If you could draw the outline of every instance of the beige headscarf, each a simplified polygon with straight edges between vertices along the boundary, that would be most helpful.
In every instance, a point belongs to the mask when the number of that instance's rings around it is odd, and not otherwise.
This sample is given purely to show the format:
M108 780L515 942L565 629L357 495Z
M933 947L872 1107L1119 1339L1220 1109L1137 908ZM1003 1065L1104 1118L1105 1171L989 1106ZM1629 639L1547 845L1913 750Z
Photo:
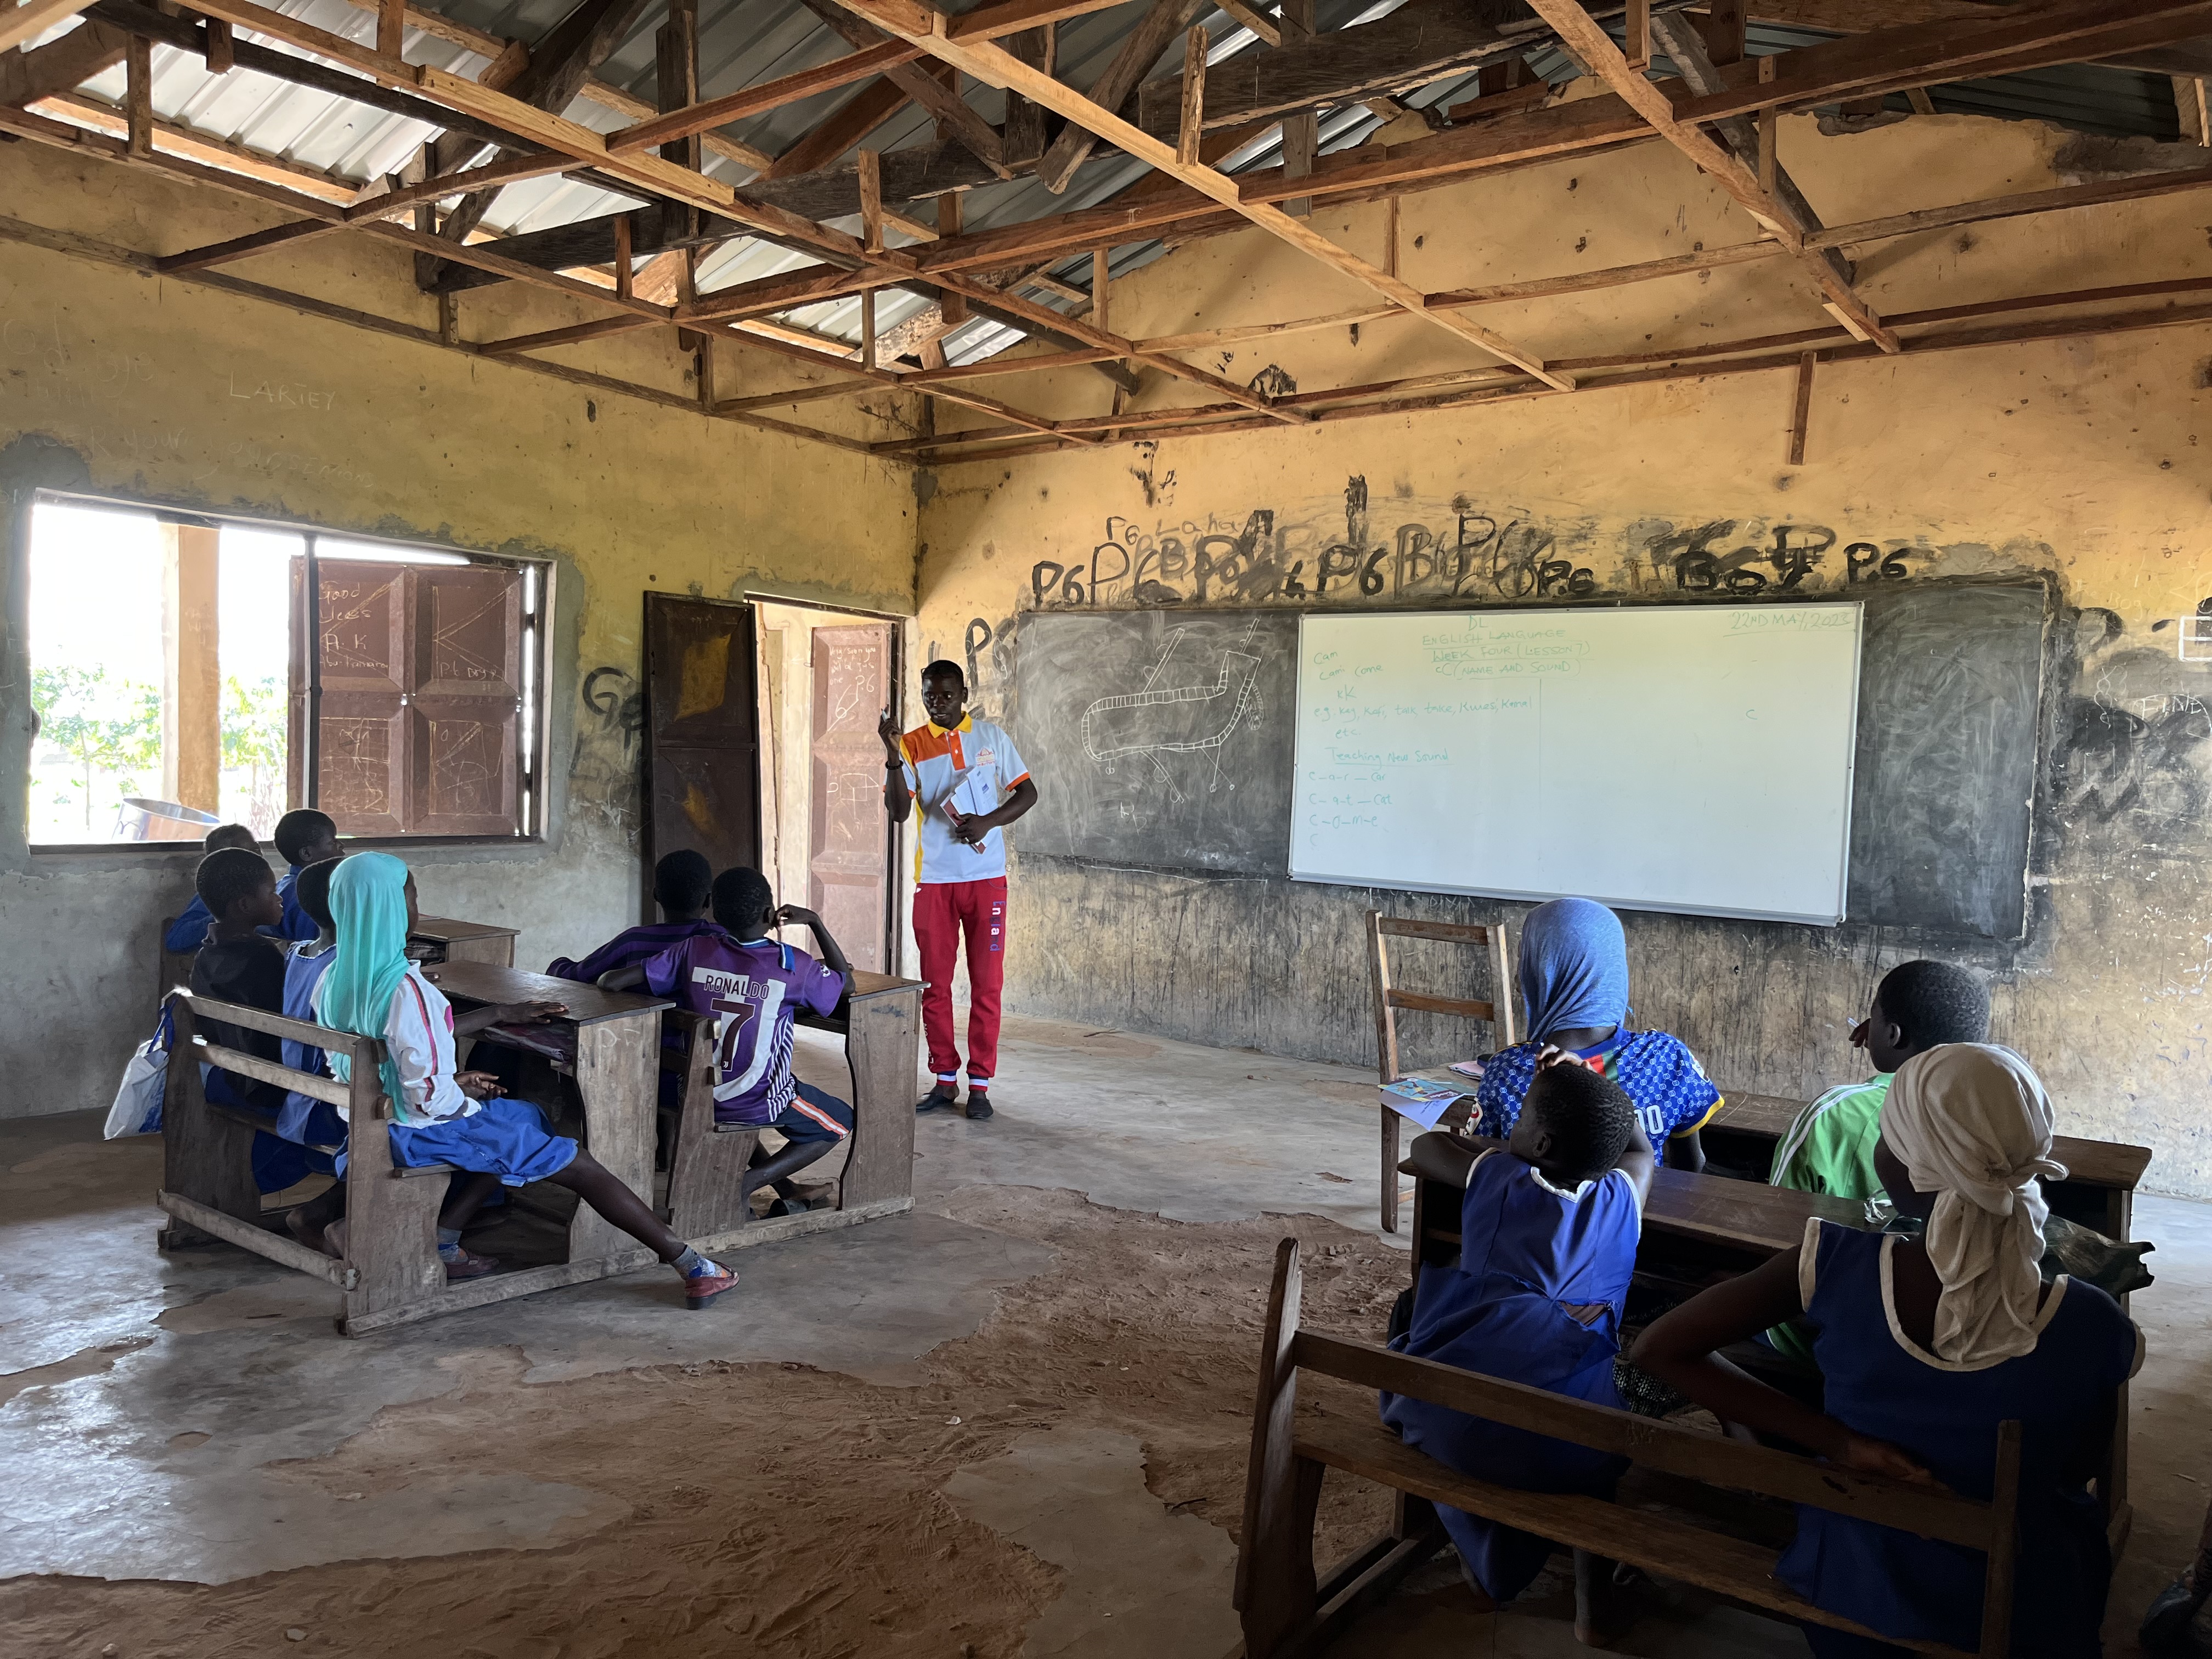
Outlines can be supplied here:
M1942 1286L1933 1328L1936 1353L1943 1360L1978 1367L2030 1352L2035 1346L2043 1225L2049 1212L2036 1178L2063 1178L2068 1170L2051 1158L2053 1124L2051 1107L2039 1079L2021 1056L1996 1044L1942 1045L1911 1058L1900 1067L1881 1109L1881 1135L1906 1168L1915 1189L1938 1194L1923 1241Z

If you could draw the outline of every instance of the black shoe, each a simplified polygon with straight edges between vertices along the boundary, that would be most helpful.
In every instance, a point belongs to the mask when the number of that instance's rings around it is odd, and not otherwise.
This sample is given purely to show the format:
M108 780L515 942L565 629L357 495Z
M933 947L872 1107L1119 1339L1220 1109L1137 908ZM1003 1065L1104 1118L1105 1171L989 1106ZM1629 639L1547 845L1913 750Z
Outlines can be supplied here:
M812 1206L804 1199L788 1200L779 1197L769 1206L763 1218L775 1218L808 1212Z
M987 1091L970 1087L963 1109L966 1117L974 1121L988 1120L994 1115Z
M957 1092L948 1089L934 1089L918 1102L915 1109L917 1115L925 1114L954 1105L957 1100Z

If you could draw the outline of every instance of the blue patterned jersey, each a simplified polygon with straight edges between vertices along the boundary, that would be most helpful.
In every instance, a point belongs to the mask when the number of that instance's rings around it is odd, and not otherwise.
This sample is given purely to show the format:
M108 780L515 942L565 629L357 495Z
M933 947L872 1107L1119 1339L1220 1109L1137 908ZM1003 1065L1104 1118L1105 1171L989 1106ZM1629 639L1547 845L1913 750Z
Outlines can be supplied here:
M1723 1103L1721 1095L1686 1045L1667 1032L1620 1030L1600 1044L1568 1052L1582 1064L1619 1084L1634 1103L1646 1135L1656 1147L1668 1138L1692 1133L1702 1127ZM1479 1114L1473 1132L1503 1139L1510 1134L1535 1073L1541 1042L1527 1042L1506 1048L1486 1062L1477 1094Z

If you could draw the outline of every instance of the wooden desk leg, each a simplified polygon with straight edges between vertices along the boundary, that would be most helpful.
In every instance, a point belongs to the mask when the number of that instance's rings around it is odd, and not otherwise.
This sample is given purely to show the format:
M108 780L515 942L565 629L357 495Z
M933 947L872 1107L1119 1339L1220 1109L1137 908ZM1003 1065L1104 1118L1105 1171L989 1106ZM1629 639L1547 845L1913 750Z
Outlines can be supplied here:
M838 1195L841 1210L911 1194L915 1120L913 1097L920 1039L920 991L917 988L875 994L854 1003L848 1030L848 1061L852 1079L855 1127Z
M1400 1121L1397 1114L1388 1106L1381 1108L1381 1182L1380 1224L1382 1231L1392 1233L1398 1231L1400 1181Z
M635 1192L650 1198L652 1189L660 1021L658 1010L578 1025L575 1076L586 1128L585 1144L594 1158ZM570 1225L568 1261L580 1263L633 1248L635 1241L580 1204Z
M436 1177L398 1178L392 1159L388 1122L352 1108L345 1177L347 1261L356 1273L356 1285L346 1292L338 1329L350 1335L349 1321L371 1314L418 1305L443 1293L446 1281L437 1251L436 1219L451 1181Z

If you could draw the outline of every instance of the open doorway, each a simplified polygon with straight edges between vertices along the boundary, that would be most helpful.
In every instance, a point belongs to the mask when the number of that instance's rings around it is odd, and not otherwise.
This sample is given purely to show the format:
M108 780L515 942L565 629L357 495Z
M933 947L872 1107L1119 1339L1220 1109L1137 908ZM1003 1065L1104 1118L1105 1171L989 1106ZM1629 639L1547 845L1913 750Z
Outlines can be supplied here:
M763 864L781 900L817 910L858 969L879 973L895 972L896 874L892 866L893 839L883 805L884 752L876 726L884 708L897 709L899 629L892 621L757 599L763 719L762 775Z

